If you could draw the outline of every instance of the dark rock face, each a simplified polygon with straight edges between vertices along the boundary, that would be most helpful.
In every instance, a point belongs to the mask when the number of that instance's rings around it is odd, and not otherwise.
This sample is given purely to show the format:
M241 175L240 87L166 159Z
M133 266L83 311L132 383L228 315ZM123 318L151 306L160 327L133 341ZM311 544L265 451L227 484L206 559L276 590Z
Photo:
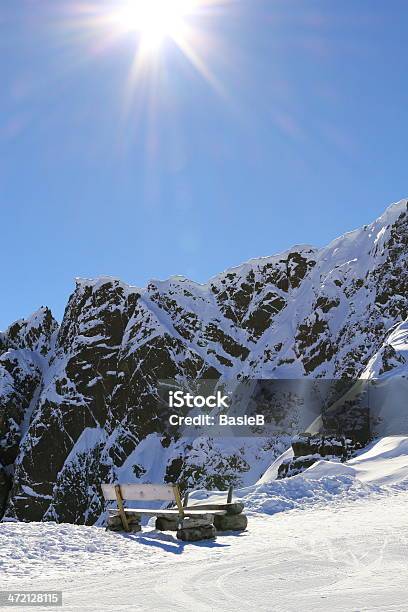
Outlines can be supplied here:
M47 308L41 308L27 321L19 321L12 325L2 337L2 353L0 357L0 464L2 468L0 476L3 501L11 486L15 481L14 476L20 457L21 443L23 438L27 433L39 407L38 403L43 381L43 376L49 365L47 356L51 350L53 339L58 327L50 312ZM32 505L36 505L35 498Z
M51 520L93 524L104 510L99 483L106 480L179 481L184 489L195 486L222 489L255 481L262 473L253 469L255 464L266 467L282 449L272 440L235 442L209 438L190 440L169 433L164 425L166 414L158 394L159 379L194 380L200 378L216 379L321 378L352 379L361 375L377 355L381 353L383 371L388 373L403 363L387 340L392 330L407 317L408 272L407 268L408 228L406 200L393 207L371 225L336 240L323 250L301 245L280 255L255 260L221 274L203 286L180 277L150 283L146 289L134 288L112 278L78 281L59 327L48 309L42 308L26 321L18 321L0 335L0 466L11 486L5 515L23 520ZM327 411L325 426L335 430L344 412ZM289 423L283 406L276 418ZM0 485L0 498L10 485ZM287 434L297 433L295 422ZM362 437L369 436L360 422ZM344 431L348 423L340 422Z
M2 386L5 391L0 397L0 462L6 466L13 465L17 457L24 426L25 417L30 408L35 408L31 404L36 398L36 394L42 379L41 367L36 363L35 356L28 351L20 351L12 349L0 356L0 374L2 382Z
M11 482L10 479L6 473L4 468L0 464L0 515L3 515L6 505L11 486Z
M319 460L338 460L343 462L352 457L353 453L363 447L356 439L350 439L345 436L335 435L328 436L322 435L312 435L307 433L303 433L294 437L292 441L293 458L285 461L278 467L278 478L284 478L298 474L310 467Z

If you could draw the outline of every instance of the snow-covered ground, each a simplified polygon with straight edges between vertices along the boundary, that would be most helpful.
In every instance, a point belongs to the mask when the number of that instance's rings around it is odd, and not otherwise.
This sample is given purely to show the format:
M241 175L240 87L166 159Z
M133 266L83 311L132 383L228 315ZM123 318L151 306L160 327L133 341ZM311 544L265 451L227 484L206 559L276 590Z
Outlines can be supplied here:
M347 464L321 462L300 475L281 481L265 480L236 494L245 501L249 519L248 532L236 535L220 535L215 542L181 543L170 533L159 533L149 526L139 534L126 535L110 533L98 528L48 523L0 523L0 589L57 589L63 591L64 610L158 610L209 611L274 610L291 611L334 610L407 610L408 574L408 437L381 439ZM198 491L192 498L203 499L207 494Z

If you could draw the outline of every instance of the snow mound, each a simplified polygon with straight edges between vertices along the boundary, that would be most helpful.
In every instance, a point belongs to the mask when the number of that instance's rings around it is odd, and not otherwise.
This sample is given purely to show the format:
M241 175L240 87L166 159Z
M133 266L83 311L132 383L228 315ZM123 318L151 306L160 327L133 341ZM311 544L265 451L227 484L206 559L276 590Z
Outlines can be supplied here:
M370 483L375 485L388 486L399 485L408 488L408 437L386 437L372 443L356 456L344 464L340 464L328 461L319 461L306 470L301 476L308 479L319 479L330 476L348 476L364 483Z
M375 441L361 451L352 459L344 463L322 460L318 461L302 473L286 479L276 480L276 466L281 462L278 458L267 472L271 477L269 482L265 476L250 490L240 490L239 495L252 512L262 512L270 514L311 504L332 502L336 496L346 495L350 501L373 493L382 494L389 487L408 489L408 437L386 437Z
M344 463L322 460L318 461L302 473L284 481L307 480L314 480L331 477L348 477L356 479L362 482L377 485L393 485L400 484L408 486L408 436L393 436L379 439L374 441L356 454L353 458ZM288 457L288 451L273 463L265 475L258 483L262 484L268 482L265 477L269 473L275 477L272 468L280 463L282 458Z
M381 493L379 487L365 485L348 475L335 474L326 476L316 480L300 475L289 478L256 485L242 495L243 491L239 491L237 495L245 504L245 513L250 514L274 514L295 509L304 509L313 505L324 505L335 503L337 499L352 501L373 493Z
M345 499L352 501L372 495L382 495L389 494L391 489L408 489L408 437L386 437L373 442L350 460L344 463L322 460L318 461L302 473L289 478L277 480L277 470L281 462L291 454L290 449L276 460L255 485L237 490L234 496L242 501L248 514L273 514L293 509L302 509L314 505L325 505L339 502L343 503ZM206 500L210 502L225 501L225 492L208 493L204 491L196 491L190 497L191 504Z

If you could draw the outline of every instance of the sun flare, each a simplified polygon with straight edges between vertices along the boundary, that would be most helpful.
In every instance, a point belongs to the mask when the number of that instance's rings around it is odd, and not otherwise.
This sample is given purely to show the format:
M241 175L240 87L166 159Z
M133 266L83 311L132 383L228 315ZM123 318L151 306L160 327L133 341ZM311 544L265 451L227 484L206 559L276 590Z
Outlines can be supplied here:
M139 35L144 46L151 48L155 48L161 44L166 38L170 38L176 41L182 36L186 26L186 21L189 15L193 14L195 9L197 8L198 0L125 0L117 6L112 15L113 20L122 31L127 32L134 32Z
M129 59L128 71L123 83L123 122L130 117L141 117L146 113L149 130L159 116L159 107L175 108L174 101L182 92L178 75L191 68L218 94L225 97L225 89L213 68L217 59L222 58L224 65L229 53L213 25L221 15L226 18L228 6L236 0L73 0L67 7L65 27L68 35L85 43L87 55L81 54L80 61L105 57L122 49ZM162 96L164 89L170 95Z

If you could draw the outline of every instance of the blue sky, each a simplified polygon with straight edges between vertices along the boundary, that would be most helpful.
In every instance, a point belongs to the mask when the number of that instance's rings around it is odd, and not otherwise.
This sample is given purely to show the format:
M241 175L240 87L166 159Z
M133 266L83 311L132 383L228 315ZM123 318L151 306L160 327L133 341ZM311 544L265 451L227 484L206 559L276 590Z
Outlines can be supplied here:
M389 203L407 196L407 56L408 2L371 0L233 1L193 17L193 24L200 37L199 56L213 77L205 78L171 40L164 41L156 66L146 66L141 77L129 88L130 67L135 55L135 33L118 38L111 45L91 21L81 21L76 12L82 1L15 0L0 7L0 187L2 266L0 328L46 304L60 318L77 276L113 275L135 285L144 285L148 279L181 274L202 282L218 272L254 257L272 254L299 242L323 245L340 234L375 219Z

